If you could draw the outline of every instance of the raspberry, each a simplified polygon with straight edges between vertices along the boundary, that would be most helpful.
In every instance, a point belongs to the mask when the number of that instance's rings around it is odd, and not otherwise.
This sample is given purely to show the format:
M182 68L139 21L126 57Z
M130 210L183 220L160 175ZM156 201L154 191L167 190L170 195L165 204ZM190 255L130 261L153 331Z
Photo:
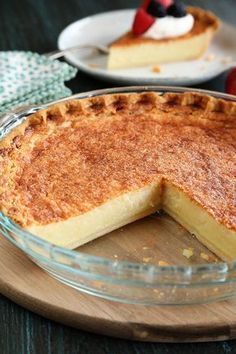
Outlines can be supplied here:
M152 25L155 21L155 18L151 16L142 8L140 8L136 13L134 21L132 30L134 34L139 35L140 35L146 32Z
M150 4L150 0L144 0L141 7L146 10L149 4Z
M173 0L157 0L157 2L161 4L163 7L167 8L173 4Z

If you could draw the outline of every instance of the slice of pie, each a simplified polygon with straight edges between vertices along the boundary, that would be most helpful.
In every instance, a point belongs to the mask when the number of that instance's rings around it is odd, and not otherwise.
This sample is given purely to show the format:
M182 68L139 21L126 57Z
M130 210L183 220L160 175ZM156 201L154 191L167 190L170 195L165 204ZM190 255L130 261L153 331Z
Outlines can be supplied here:
M194 18L193 26L191 27L191 22L187 21L187 29L191 28L191 30L183 35L178 35L184 27L184 18L179 17L171 19L171 15L164 18L157 18L156 23L160 27L155 31L150 31L155 24L147 22L147 32L142 33L142 29L146 27L141 27L141 33L132 31L125 34L120 38L111 44L108 61L108 69L117 69L133 67L138 67L157 64L190 60L200 58L207 49L212 39L220 25L220 20L212 13L199 8L189 7L187 11L186 19ZM175 37L171 30L176 30L177 35ZM144 10L140 9L136 16L140 13L142 14ZM179 32L175 29L179 26ZM168 27L166 30L164 26ZM162 32L164 37L161 36ZM160 36L158 32L159 28ZM142 16L145 17L144 13Z
M33 114L23 123L11 131L0 143L0 210L28 231L55 244L70 248L75 248L115 229L154 212L163 209L220 257L225 260L236 259L236 102L227 101L196 93L169 93L162 96L151 92L136 94L117 94L64 102Z

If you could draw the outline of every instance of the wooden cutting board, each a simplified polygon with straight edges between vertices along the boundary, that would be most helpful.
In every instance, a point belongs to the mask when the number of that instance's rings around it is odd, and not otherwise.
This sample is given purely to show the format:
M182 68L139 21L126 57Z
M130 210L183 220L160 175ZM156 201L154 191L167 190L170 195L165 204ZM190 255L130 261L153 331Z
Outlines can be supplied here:
M1 236L0 241L0 292L18 304L45 317L70 326L101 334L143 341L178 342L212 341L236 338L236 301L228 301L203 305L191 305L179 307L147 307L136 305L123 304L105 300L81 293L53 279L30 260L25 255Z

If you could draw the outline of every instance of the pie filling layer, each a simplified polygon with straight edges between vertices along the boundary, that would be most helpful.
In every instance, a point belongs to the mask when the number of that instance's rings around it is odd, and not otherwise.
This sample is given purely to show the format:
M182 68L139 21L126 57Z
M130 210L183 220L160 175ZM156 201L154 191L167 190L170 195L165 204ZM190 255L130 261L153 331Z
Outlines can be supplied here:
M223 259L227 260L231 260L235 259L236 251L236 232L227 229L225 226L218 223L203 209L195 203L179 189L168 183L163 186L159 185L151 185L134 192L127 193L96 208L82 215L63 221L43 226L32 226L28 228L29 231L55 244L72 249L82 245L114 230L153 213L161 209L165 211L190 232L196 236L199 240L215 253Z
M153 93L141 94L118 94L62 103L33 115L0 141L0 209L7 215L27 230L55 244L70 248L75 248L126 224L162 209L168 213L220 257L226 260L236 259L236 190L235 178L236 104L195 93L157 95Z
M207 31L192 38L180 38L179 41L172 41L157 43L150 42L148 41L141 44L133 42L133 45L128 45L123 47L119 45L111 47L109 55L108 66L109 69L118 69L143 66L148 65L152 65L189 60L200 58L205 52L214 34L214 32Z
M28 228L29 231L53 243L70 248L74 248L93 240L120 227L121 227L155 212L161 206L161 189L155 184L136 191L125 194L107 202L101 206L79 216L71 218L67 220L43 226L33 226Z

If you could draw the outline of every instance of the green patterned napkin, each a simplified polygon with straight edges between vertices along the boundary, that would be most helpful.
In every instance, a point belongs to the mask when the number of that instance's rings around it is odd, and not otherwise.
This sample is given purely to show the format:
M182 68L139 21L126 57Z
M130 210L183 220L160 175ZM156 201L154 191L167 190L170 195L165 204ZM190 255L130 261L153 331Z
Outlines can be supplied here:
M66 63L50 59L43 55L40 55L36 53L19 51L7 51L5 52L0 52L0 114L15 107L21 105L46 103L47 102L65 97L71 94L71 91L64 85L64 81L69 80L75 76L78 70Z

